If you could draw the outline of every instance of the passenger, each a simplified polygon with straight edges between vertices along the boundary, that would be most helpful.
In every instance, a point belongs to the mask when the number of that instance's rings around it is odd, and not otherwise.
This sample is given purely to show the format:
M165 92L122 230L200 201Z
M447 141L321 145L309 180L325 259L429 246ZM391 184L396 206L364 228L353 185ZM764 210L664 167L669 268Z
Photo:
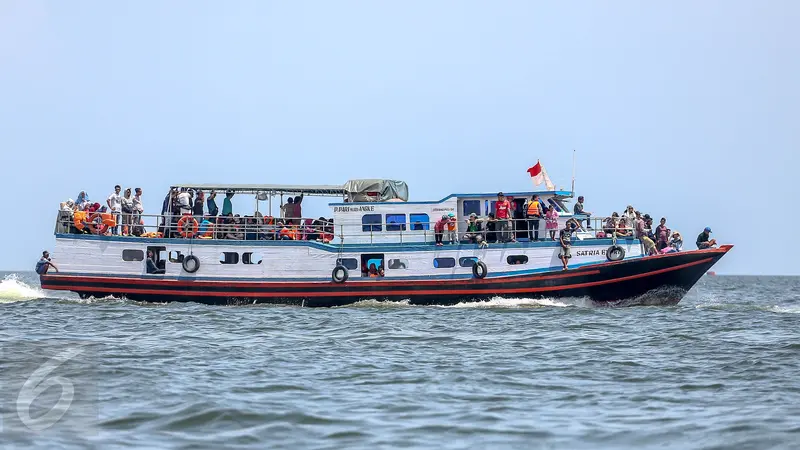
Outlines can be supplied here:
M114 216L115 222L118 225L121 221L121 198L120 194L121 190L121 186L117 184L114 188L114 192L107 197L107 202L110 213ZM110 230L112 235L119 235L119 227L120 226L116 225Z
M133 200L133 223L136 225L143 225L142 220L142 216L144 212L144 209L141 197L142 195L142 189L137 187L134 191L135 193Z
M550 235L551 240L555 242L555 235L557 231L558 227L558 220L559 214L555 209L553 205L549 205L547 211L545 215L546 221L546 228Z
M484 227L486 231L486 242L493 243L498 242L497 229L497 221L495 217L494 213L489 213L487 218L484 222Z
M77 197L75 203L81 211L85 210L86 207L91 203L87 193L85 191L81 191Z
M647 221L642 217L640 212L636 211L635 237L640 240L643 246L643 253L646 255L652 255L658 253L654 241L648 236ZM645 216L649 219L649 214Z
M448 240L451 245L458 243L457 226L457 220L454 213L448 213L448 221L446 227L448 234Z
M659 252L665 248L669 247L669 241L671 233L669 229L666 225L666 219L661 217L660 224L656 229L655 233L656 241L656 247Z
M624 218L628 224L634 224L636 219L636 214L633 207L634 206L628 205L622 215L622 218Z
M216 196L216 191L212 190L207 200L207 204L208 214L213 217L216 217L219 213L219 209L217 205L215 200Z
M540 221L544 215L542 204L539 200L539 195L533 195L531 199L527 204L526 209L526 213L528 236L531 241L539 241L539 229Z
M573 231L577 228L576 224L570 219L565 225L565 228L560 231L559 236L559 240L561 247L561 251L559 254L559 258L562 262L564 271L568 270L568 262L571 257L571 239Z
M289 197L286 204L280 207L281 213L281 217L286 219L290 219L294 217L294 199L291 197Z
M59 272L58 268L51 262L50 255L48 251L43 251L41 259L37 263L35 268L36 274L43 275L47 273L51 266L56 272Z
M645 214L644 217L647 237L649 238L655 243L656 239L655 235L652 229L653 221L649 214Z
M670 241L670 247L671 247L677 252L683 251L682 250L683 240L681 235L679 232L675 231L674 233L673 231Z
M495 204L496 218L496 226L499 234L498 239L499 242L516 242L515 238L509 236L509 221L511 218L511 205L502 192L499 192L497 196L498 199Z
M179 212L181 216L186 215L192 214L192 196L189 191L185 188L181 188L180 192L177 196L177 204Z
M285 225L283 221L279 221L277 225L279 230L278 234L280 240L293 240L294 233L291 227L291 222Z
M616 230L618 221L619 221L619 217L618 213L614 212L611 217L606 218L603 230L605 234L609 235L613 235Z
M226 196L223 202L222 215L225 216L232 214L232 200L231 200L234 195L234 191L230 190L226 191Z
M443 215L442 218L435 223L434 226L435 246L442 246L443 244L442 240L443 236L444 229L449 221L449 215Z
M632 230L628 228L628 225L625 217L620 217L617 223L615 234L616 234L616 237L628 237L632 236Z
M256 218L246 216L244 219L244 226L245 226L244 230L245 240L251 240L253 241L258 240L258 222Z
M297 220L294 221L299 224L302 217L302 207L301 205L304 195L301 191L301 195L294 198L294 215L291 217Z
M198 238L203 239L213 239L214 225L211 217L207 216L202 219L199 225L198 230Z
M178 193L176 188L172 188L165 197L162 204L161 217L161 223L159 227L158 232L167 237L171 237L171 225L173 222L173 215L175 199Z
M379 277L379 273L375 264L373 263L369 265L369 271L368 276L371 278L375 278Z
M587 216L586 222L587 224L587 229L591 229L591 217L592 213L584 211L584 197L579 195L577 202L574 206L573 214L577 216L579 215L583 215Z
M122 236L129 236L133 223L133 215L134 211L133 206L133 201L131 188L125 188L124 195L121 200L122 222Z
M383 266L380 266L378 269L378 273L379 277L385 277L385 271Z
M234 240L244 240L244 234L242 230L242 221L239 215L235 215L231 220L231 222L228 226L227 233L225 239Z
M480 244L484 242L484 238L482 234L482 226L481 222L477 220L477 216L475 213L471 213L466 221L466 232L463 239L472 243Z
M696 243L698 249L707 249L712 248L717 245L717 244L715 239L711 239L710 235L712 231L710 227L706 227L703 232L701 232L698 236Z
M59 208L59 213L57 233L72 233L73 225L73 211L75 207L73 199L69 199L65 202L60 203Z
M415 231L420 231L424 230L424 225L419 221L415 221L412 225L412 230Z
M199 220L204 217L205 195L202 190L197 190L197 196L192 207L192 213L198 221Z
M147 274L164 274L166 269L159 269L155 260L153 251L149 250L147 251L146 270Z

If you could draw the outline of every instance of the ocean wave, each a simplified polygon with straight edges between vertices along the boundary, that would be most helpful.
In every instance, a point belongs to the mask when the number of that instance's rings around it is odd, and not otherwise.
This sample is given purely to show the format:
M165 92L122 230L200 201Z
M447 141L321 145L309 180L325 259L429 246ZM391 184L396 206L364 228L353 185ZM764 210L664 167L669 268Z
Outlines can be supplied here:
M12 303L20 301L32 300L44 298L47 296L44 291L36 287L27 284L21 280L17 274L8 274L0 283L0 303Z

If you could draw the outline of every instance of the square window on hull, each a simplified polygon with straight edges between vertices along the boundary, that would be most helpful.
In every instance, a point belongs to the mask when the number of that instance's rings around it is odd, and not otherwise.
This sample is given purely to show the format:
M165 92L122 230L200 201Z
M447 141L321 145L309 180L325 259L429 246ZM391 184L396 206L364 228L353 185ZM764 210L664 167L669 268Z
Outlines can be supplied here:
M141 250L129 249L125 249L122 253L122 260L131 262L132 261L139 262L144 260L144 252Z

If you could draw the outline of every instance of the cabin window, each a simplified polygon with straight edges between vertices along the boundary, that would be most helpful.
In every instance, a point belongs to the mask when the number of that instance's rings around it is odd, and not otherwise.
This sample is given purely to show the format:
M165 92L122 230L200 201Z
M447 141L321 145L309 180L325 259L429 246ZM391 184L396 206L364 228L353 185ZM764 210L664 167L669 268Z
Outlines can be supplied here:
M242 264L261 264L263 259L260 253L247 252L242 254Z
M496 201L491 201L490 203L490 207L489 211L493 214L496 214L496 210L495 205L496 207Z
M387 265L389 270L390 269L408 269L409 267L409 263L407 259L397 258L399 259L389 259Z
M179 251L170 251L168 255L168 258L171 263L182 263L184 259L184 255Z
M406 218L405 214L386 214L386 231L406 231Z
M462 267L466 267L470 268L474 266L478 261L478 257L462 257L460 258L459 259L459 266Z
M367 214L362 217L362 230L365 232L378 231L382 231L382 216L379 214Z
M384 268L384 254L361 254L361 267L362 277L374 277L378 274L371 274L370 270L373 266L376 272L383 268Z
M356 270L358 267L358 260L354 258L339 258L336 262L337 265L341 265L348 269L349 270Z
M423 230L430 230L430 220L428 214L420 213L415 214L410 214L410 219L411 229L416 231Z
M512 265L527 264L529 259L528 256L524 255L511 255L507 257L507 264Z
M134 261L138 262L143 261L144 257L144 252L141 250L130 249L126 249L122 251L122 259L125 261Z
M451 268L455 267L456 263L456 262L454 258L436 258L433 260L433 264L434 268Z
M220 263L223 264L238 264L239 262L239 254L235 252L224 252L220 254Z
M463 200L463 217L469 217L469 215L474 213L478 216L481 216L480 200Z

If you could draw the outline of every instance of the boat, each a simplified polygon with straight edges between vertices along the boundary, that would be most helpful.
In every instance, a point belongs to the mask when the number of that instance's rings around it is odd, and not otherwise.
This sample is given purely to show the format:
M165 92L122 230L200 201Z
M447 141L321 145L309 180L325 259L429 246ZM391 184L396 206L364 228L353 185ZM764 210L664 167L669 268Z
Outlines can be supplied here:
M433 201L408 201L408 186L400 180L350 180L342 185L242 185L180 184L170 187L168 198L186 192L215 192L252 197L256 207L251 216L226 225L219 218L191 216L170 201L163 214L137 216L138 233L134 235L111 235L98 220L96 234L76 229L71 212L60 211L56 221L53 261L60 269L40 275L42 289L73 291L83 298L114 296L145 302L188 301L219 305L263 303L332 308L366 300L406 302L417 305L449 305L503 298L588 298L593 304L611 307L638 303L674 305L732 246L645 256L640 240L630 237L608 237L594 231L602 229L601 221L569 213L573 191L554 190L505 193L513 209L509 239L500 241L490 219L481 239L462 240L471 214L485 219L495 212L497 193L455 193ZM565 270L560 259L561 247L557 238L551 241L542 219L538 241L528 234L522 211L533 195L559 212L558 230L571 221L580 223L572 237L572 256ZM330 218L280 217L286 209L284 198L331 197ZM443 216L455 218L456 240L436 245L435 223ZM594 228L582 227L587 220L594 220ZM224 230L239 233L231 240Z

